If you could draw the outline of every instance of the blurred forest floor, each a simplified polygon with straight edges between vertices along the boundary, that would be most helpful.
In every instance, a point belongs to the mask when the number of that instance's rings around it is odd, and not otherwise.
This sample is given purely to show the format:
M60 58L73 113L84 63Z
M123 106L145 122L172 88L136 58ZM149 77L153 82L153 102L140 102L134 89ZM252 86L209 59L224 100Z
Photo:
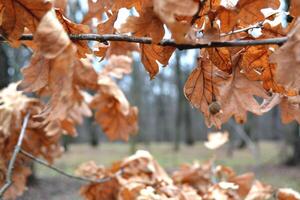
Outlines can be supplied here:
M300 185L300 167L288 167L281 164L284 158L280 155L281 144L274 142L259 142L260 155L259 159L254 157L251 153L249 149L235 150L232 156L228 156L228 147L226 145L215 152L205 148L202 143L198 143L191 147L182 145L179 152L174 152L171 143L152 143L149 145L137 145L138 149L148 150L161 165L169 172L171 172L179 167L183 163L191 163L194 161L204 162L216 155L216 163L232 167L238 174L251 171L255 172L257 178L261 181L272 185L276 187L290 187L299 191ZM129 144L119 143L104 143L95 148L85 144L74 144L69 146L69 151L64 154L60 159L55 162L56 166L72 174L81 163L93 160L99 165L109 166L113 162L130 155L130 148ZM28 190L20 200L33 200L37 199L54 200L73 200L81 199L79 195L79 188L82 183L75 180L71 180L66 177L63 177L55 172L43 166L36 165L37 181L28 187Z

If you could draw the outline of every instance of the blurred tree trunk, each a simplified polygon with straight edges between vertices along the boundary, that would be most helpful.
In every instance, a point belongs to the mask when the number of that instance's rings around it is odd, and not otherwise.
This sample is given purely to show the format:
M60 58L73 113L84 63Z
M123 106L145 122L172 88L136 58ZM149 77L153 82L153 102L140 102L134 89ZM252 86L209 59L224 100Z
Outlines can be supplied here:
M133 63L132 68L133 66L132 75L132 82L130 90L131 90L132 104L136 106L140 109L141 109L142 105L142 80L141 76L139 72L141 66L139 64L136 60L133 60ZM131 154L135 153L135 152L137 148L137 143L139 138L143 138L143 133L141 129L139 131L137 135L131 137L129 142L130 146L129 153ZM142 124L141 126L142 122L141 112L139 109L139 120L138 122L139 128L141 128Z
M294 142L293 153L293 159L295 163L295 165L296 165L300 164L300 127L298 123L297 128L297 130L295 132L296 137Z
M89 135L90 135L89 142L92 147L96 147L99 146L99 134L98 134L96 126L97 126L95 122L94 124L93 118L85 118L87 119L83 121L88 129Z
M185 137L185 143L190 146L194 145L194 138L192 130L192 124L191 113L191 109L188 103L189 102L184 102L184 109L185 107L184 116L184 122L185 122L184 124L185 134L186 132ZM186 101L185 99L184 101Z
M183 89L182 72L180 66L180 52L176 51L175 54L175 75L177 91L177 104L176 123L176 127L174 145L174 149L175 151L179 151L180 147L180 144L181 134L180 134L182 126L184 110L184 100Z
M5 47L2 43L0 46L0 77L0 89L4 88L5 87L9 84L10 80L10 78L8 72L10 65L9 67L9 62L7 54L5 50Z
M300 164L300 125L297 123L295 130L293 132L292 144L293 148L293 153L291 157L287 160L286 164L289 165L293 165L291 166L298 165Z

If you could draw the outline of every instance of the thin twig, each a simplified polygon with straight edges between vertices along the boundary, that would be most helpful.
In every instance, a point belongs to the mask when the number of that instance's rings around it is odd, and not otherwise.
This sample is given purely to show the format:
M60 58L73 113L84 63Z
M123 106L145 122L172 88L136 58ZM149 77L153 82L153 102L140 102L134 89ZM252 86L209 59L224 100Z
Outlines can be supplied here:
M227 33L222 33L221 32L220 37L224 37L226 36L235 34L250 31L248 30L252 30L256 28L262 28L263 26L263 22L259 22L255 24L248 27L247 27L240 29L231 31Z
M211 42L200 44L180 44L176 43L173 39L164 39L157 44L161 46L170 46L175 47L181 50L188 49L192 49L220 47L231 47L244 46L265 45L274 44L281 45L287 41L287 37L281 37L277 38L274 38L258 40L243 40L221 41ZM101 42L114 41L121 41L134 43L149 44L154 44L152 38L146 37L135 37L126 35L108 34L101 35L97 34L70 34L69 36L71 40L76 40L97 41ZM20 40L33 40L33 34L25 34L20 37ZM0 34L0 41L6 41L6 39Z
M31 154L22 149L20 151L21 155L22 154L28 158L29 158L34 161L55 171L58 173L63 175L69 178L90 183L102 183L110 181L112 177L106 177L99 179L91 179L83 177L73 175L66 172L54 166L47 163L47 162L35 157ZM122 174L122 170L121 170L114 175L116 176Z
M27 125L29 120L30 114L31 113L27 113L24 119L20 134L18 140L17 144L14 149L14 151L9 163L8 169L6 175L6 179L5 184L1 187L0 192L0 198L2 198L2 197L7 190L12 184L13 183L12 178L14 167L15 162L18 154L20 152L22 143L25 135Z

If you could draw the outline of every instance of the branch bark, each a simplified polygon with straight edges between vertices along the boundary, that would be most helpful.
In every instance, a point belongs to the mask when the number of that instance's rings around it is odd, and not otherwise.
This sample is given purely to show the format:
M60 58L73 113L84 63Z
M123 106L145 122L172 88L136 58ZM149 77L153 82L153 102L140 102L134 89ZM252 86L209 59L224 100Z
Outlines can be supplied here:
M157 45L164 46L170 46L175 47L181 50L190 49L212 48L217 47L231 47L246 46L263 45L267 45L274 44L281 45L287 41L288 37L277 37L279 38L274 38L258 40L243 40L221 41L211 42L199 44L180 44L176 43L173 39L164 39L160 41ZM108 34L101 35L97 34L70 34L69 36L71 40L77 40L96 41L106 43L109 41L119 41L135 43L146 44L156 44L152 40L152 38L146 37L135 37L126 35ZM33 34L25 34L20 37L19 41L20 40L33 40ZM5 37L2 35L0 35L0 42L6 41Z
M35 157L31 154L22 149L20 149L20 153L22 154L33 161L38 163L51 169L62 175L67 177L73 179L90 183L103 183L111 180L112 177L106 177L99 179L91 179L79 176L76 176L68 173L52 165L51 165L44 161L40 159ZM122 174L122 170L121 170L114 175L116 176Z
M4 194L7 190L12 184L13 183L12 178L14 166L17 156L21 149L21 147L25 134L27 125L29 120L30 114L31 113L27 113L24 119L21 130L20 135L18 139L17 145L15 146L13 154L11 159L9 163L8 169L6 175L6 179L5 184L1 187L0 192L0 197L2 200L2 198Z

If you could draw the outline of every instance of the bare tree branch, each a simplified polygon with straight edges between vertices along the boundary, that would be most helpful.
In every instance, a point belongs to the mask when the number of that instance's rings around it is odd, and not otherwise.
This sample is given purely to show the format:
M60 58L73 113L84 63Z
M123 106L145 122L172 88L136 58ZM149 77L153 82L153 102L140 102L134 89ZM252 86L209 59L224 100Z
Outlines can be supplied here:
M5 184L1 187L0 192L0 198L2 198L4 194L7 190L12 184L13 183L12 178L14 166L17 156L21 149L21 147L25 134L27 125L29 120L30 114L31 113L27 113L24 119L20 134L19 138L18 139L17 145L15 146L13 154L9 163L8 169L6 175L6 179Z
M262 28L263 26L263 22L265 21L262 21L257 23L253 25L251 25L251 26L236 30L231 31L227 33L222 33L221 32L220 37L224 37L226 36L235 34L250 31L248 30L252 30L256 28Z
M160 41L157 45L164 46L170 46L175 47L181 50L187 49L191 49L221 47L231 47L244 46L265 45L274 44L281 45L287 41L287 37L278 37L280 38L275 38L256 40L240 40L224 41L220 41L197 44L180 44L176 43L173 39L164 39ZM121 41L133 43L150 44L154 44L152 38L146 37L135 37L126 35L108 34L101 35L97 34L70 34L69 36L71 40L77 40L96 41L106 43L109 41ZM33 40L33 34L25 34L20 37L20 40ZM4 36L0 35L0 41L6 41ZM246 30L241 30L244 31Z
M22 149L20 151L21 155L22 154L28 158L29 158L34 161L55 171L60 174L69 178L74 179L81 181L92 183L103 183L111 180L112 177L106 177L99 179L91 179L83 177L73 175L66 172L54 166L47 163L47 162L35 157L31 154ZM121 170L114 175L116 176L122 174L122 170Z

